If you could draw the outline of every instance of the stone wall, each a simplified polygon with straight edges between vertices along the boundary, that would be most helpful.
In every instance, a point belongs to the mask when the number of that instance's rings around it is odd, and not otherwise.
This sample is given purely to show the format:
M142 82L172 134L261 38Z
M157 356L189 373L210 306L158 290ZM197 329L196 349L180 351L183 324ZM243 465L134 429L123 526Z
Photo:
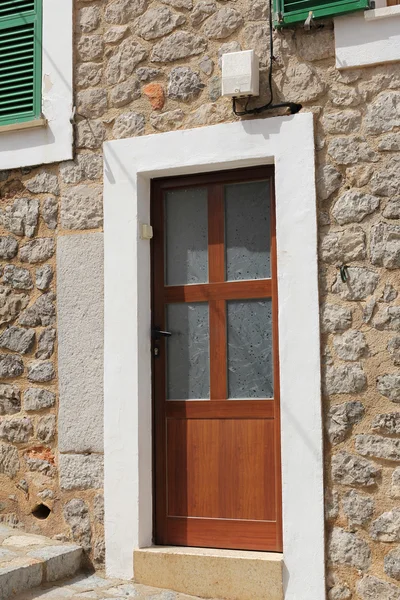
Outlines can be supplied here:
M96 232L102 228L102 141L236 120L229 100L220 97L220 56L225 52L254 47L261 60L261 97L250 102L250 107L267 102L268 30L266 0L113 0L84 0L75 2L76 160L51 166L0 173L1 232L0 353L0 441L0 519L48 534L74 538L83 545L97 565L104 559L101 486L97 476L78 478L72 489L58 484L67 479L70 460L60 460L57 443L58 387L55 344L57 320L55 305L57 274L53 271L56 237ZM400 400L400 223L400 72L398 64L339 72L334 65L333 23L325 22L324 27L305 32L302 28L275 33L273 81L275 100L299 102L315 115L316 137L323 375L323 407L326 426L326 469L327 569L330 600L399 598L400 562L400 412L395 409ZM42 501L53 510L47 520L37 520L30 511ZM337 266L348 265L344 284ZM82 462L90 473L90 453Z

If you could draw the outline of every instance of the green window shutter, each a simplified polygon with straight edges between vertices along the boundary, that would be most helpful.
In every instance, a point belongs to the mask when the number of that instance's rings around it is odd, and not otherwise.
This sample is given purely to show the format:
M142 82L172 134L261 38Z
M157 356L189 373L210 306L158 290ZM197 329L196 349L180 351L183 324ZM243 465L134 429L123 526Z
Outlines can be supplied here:
M370 8L370 0L274 0L274 25L278 28L289 26L295 23L305 22L311 11L314 19L332 17L347 13Z
M42 0L0 0L0 125L12 124L40 118L41 112L42 16Z

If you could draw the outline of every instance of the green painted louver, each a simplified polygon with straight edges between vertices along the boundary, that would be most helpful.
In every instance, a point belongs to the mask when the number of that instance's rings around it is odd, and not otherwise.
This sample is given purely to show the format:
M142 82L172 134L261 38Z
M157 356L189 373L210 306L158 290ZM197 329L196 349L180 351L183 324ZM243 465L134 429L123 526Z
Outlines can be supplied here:
M371 0L274 0L274 24L276 28L288 26L296 23L305 22L311 11L313 19L332 17L360 10L364 10L371 7Z
M0 0L0 125L12 124L36 119L41 116L41 71L42 21L41 0Z
M23 13L35 10L35 0L6 0L0 3L0 17L4 17L19 16Z

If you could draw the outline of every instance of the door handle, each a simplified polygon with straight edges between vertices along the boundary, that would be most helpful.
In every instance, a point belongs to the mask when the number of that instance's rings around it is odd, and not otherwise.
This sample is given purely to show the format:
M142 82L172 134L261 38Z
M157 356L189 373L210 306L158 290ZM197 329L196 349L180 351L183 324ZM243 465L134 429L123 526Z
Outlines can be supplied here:
M157 340L158 339L159 339L162 337L169 337L173 334L172 333L168 331L164 331L158 326L157 326L152 329L152 337Z

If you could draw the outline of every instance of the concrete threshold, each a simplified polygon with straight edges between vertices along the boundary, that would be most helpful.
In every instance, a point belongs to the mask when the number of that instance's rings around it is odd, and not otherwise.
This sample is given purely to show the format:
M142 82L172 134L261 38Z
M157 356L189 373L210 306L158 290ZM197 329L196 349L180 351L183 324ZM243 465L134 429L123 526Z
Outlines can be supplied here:
M205 598L218 598L222 600L283 600L283 555L278 553L178 547L154 546L134 551L134 576L137 583L171 590Z

